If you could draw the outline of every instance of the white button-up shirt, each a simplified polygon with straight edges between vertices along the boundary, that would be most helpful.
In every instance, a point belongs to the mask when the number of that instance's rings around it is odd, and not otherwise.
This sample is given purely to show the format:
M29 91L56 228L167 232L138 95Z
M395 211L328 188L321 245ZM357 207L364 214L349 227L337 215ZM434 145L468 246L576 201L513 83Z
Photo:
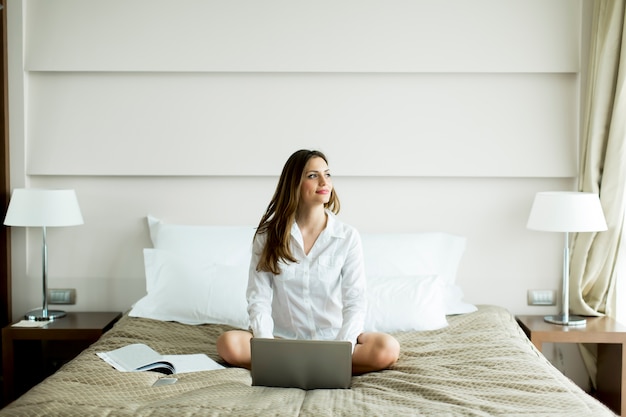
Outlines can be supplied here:
M328 219L326 227L319 236L308 254L304 254L302 234L296 223L291 226L291 249L297 263L280 263L281 274L277 275L256 269L265 241L265 235L258 235L254 240L247 291L248 309L252 331L255 337L270 338L275 336L292 339L346 340L355 345L357 337L363 330L366 309L364 265L360 236L355 229L337 220L333 213L327 211Z

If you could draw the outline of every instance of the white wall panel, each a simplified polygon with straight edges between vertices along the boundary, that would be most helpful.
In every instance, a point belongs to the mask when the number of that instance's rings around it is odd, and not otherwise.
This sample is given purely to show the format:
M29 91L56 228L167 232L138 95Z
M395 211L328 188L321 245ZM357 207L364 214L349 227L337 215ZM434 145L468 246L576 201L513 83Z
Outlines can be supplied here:
M579 67L580 0L318 0L312 1L268 0L25 0L27 4L26 49L26 70L69 71L238 71L405 72L577 72Z
M276 175L288 155L299 147L323 149L333 159L337 174L363 176L481 176L504 177L570 177L576 174L577 76L573 74L415 74L119 73L83 73L33 72L29 78L28 137L28 173L34 175Z
M141 249L150 245L144 216L149 212L175 222L225 224L255 223L265 208L285 158L297 147L315 147L327 151L342 201L342 218L365 232L443 230L469 237L458 279L470 302L501 304L516 313L555 313L555 307L527 307L526 288L557 288L560 277L560 237L524 229L533 193L553 189L572 189L575 183L580 69L581 0L344 0L340 1L234 0L8 0L10 116L12 186L76 188L86 221L83 226L50 231L50 286L78 289L77 310L123 310L144 293ZM39 303L39 236L36 230L12 232L13 308L15 317Z

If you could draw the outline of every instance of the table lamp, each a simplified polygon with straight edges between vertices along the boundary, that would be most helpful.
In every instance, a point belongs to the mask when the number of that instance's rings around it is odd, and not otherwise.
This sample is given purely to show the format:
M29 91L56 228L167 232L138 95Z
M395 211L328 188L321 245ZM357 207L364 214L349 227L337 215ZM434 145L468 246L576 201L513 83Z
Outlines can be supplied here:
M44 321L57 319L65 316L65 312L60 310L48 310L47 282L48 276L48 255L46 227L70 226L83 224L83 219L74 190L28 189L15 189L12 194L4 222L7 226L42 227L42 261L43 301L42 308L28 312L25 317L30 320Z
M569 232L592 232L608 230L598 195L593 193L577 192L538 192L535 197L527 224L528 229L543 231L564 232L565 238L563 257L562 292L563 290L561 314L543 317L545 321L555 324L570 326L583 326L587 323L585 317L569 315Z

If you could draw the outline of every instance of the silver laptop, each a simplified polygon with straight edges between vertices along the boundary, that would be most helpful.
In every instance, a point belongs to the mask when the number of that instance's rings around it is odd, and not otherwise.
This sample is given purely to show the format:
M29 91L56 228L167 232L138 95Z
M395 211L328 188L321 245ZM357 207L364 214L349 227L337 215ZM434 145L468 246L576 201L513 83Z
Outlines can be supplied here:
M346 341L292 340L278 339L251 338L251 367L252 385L259 386L299 388L307 390L318 389L349 388L351 383L352 371L352 350L351 343Z

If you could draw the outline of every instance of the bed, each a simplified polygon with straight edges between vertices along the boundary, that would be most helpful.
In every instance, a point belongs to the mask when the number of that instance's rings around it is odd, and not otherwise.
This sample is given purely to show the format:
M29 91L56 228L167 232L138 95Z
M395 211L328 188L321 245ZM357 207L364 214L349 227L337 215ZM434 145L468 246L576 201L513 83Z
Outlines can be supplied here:
M167 376L157 372L118 372L96 354L138 342L145 343L161 354L205 353L219 363L215 345L217 337L227 329L246 327L245 300L240 289L245 287L245 260L249 254L249 227L201 228L194 226L170 225L150 217L150 231L154 247L145 250L146 294L99 340L55 373L0 411L1 416L170 416L176 415L219 416L223 415L246 416L413 416L420 415L509 416L522 415L545 416L613 416L612 412L578 387L549 363L533 346L507 310L497 306L475 306L464 302L454 279L465 244L464 238L443 233L362 236L370 292L367 329L388 331L394 334L402 346L399 361L388 370L353 377L351 388L343 390L306 390L251 386L250 371L229 367L224 369L176 374L177 383L154 387L156 381ZM210 246L214 259L206 259L206 250Z

